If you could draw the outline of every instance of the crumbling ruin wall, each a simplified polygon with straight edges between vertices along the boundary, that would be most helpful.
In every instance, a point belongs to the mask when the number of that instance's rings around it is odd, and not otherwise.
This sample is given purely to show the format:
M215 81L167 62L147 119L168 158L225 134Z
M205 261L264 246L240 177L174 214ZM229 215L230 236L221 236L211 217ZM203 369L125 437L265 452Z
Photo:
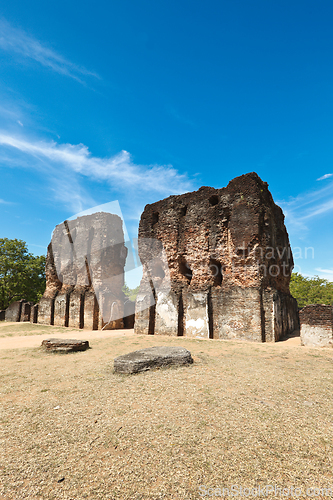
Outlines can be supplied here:
M315 304L311 305L308 305L302 308L299 313L300 321L300 326L301 344L307 346L333 347L333 307L329 305L319 304Z
M46 263L46 290L38 305L38 323L89 329L108 328L123 328L124 304L125 297L122 291L124 283L124 269L127 252L125 245L121 219L116 215L101 212L91 215L83 216L56 226L48 249Z
M232 180L226 188L218 189L203 187L197 191L167 198L144 208L139 227L139 254L143 267L143 275L136 303L135 332L141 334L162 334L200 338L241 339L275 342L298 327L298 312L296 300L289 293L289 283L293 265L293 259L282 211L274 202L267 185L253 172ZM162 245L167 259L160 258Z

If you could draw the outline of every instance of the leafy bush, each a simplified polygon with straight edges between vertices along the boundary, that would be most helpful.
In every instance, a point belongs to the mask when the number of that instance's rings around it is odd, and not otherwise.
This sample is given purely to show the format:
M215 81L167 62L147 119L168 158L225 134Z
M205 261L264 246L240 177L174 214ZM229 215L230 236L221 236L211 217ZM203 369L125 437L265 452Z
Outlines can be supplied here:
M293 273L290 282L290 291L292 296L296 298L299 307L303 307L310 304L325 304L329 305L333 304L333 282L315 276L314 278L307 278L298 273Z

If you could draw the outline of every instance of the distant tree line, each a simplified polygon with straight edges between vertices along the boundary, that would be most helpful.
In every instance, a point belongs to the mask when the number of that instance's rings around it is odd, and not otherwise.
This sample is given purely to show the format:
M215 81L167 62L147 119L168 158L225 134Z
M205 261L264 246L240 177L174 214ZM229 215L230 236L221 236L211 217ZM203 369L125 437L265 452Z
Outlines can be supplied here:
M325 304L329 305L333 304L333 282L317 277L311 278L305 277L298 273L293 273L291 277L290 286L291 295L296 298L299 307L303 307L310 304Z
M13 302L17 300L24 299L35 303L39 301L45 290L46 283L45 276L45 256L35 256L28 252L27 246L24 241L16 239L0 238L0 310L5 309Z

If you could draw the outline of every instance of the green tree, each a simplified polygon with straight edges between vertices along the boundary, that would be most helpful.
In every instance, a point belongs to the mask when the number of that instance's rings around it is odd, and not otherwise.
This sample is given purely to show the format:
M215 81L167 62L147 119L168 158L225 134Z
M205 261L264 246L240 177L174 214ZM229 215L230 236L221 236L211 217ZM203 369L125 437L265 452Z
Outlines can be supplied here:
M28 252L27 246L25 242L21 240L4 238L0 239L0 309L6 309L8 305L17 300L24 299L36 303L41 297L45 289L45 256L35 256Z
M310 304L325 304L329 305L333 304L333 282L315 276L314 278L307 278L298 273L293 273L291 277L290 286L290 292L296 299L299 307L303 307Z

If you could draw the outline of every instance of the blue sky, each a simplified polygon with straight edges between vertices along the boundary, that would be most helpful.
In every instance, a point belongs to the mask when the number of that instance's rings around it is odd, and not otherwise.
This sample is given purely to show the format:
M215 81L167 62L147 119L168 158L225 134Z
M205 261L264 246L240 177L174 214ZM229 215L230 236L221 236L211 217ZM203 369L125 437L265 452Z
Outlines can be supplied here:
M267 182L275 200L283 208L298 271L310 276L317 275L333 280L332 235L333 195L333 36L332 27L333 5L331 1L238 0L220 1L168 1L76 2L70 0L54 2L12 0L2 4L0 15L0 187L1 237L24 239L34 254L44 253L54 226L77 213L95 206L118 200L130 237L136 237L139 218L145 204L206 185L222 188L235 176L254 170Z

